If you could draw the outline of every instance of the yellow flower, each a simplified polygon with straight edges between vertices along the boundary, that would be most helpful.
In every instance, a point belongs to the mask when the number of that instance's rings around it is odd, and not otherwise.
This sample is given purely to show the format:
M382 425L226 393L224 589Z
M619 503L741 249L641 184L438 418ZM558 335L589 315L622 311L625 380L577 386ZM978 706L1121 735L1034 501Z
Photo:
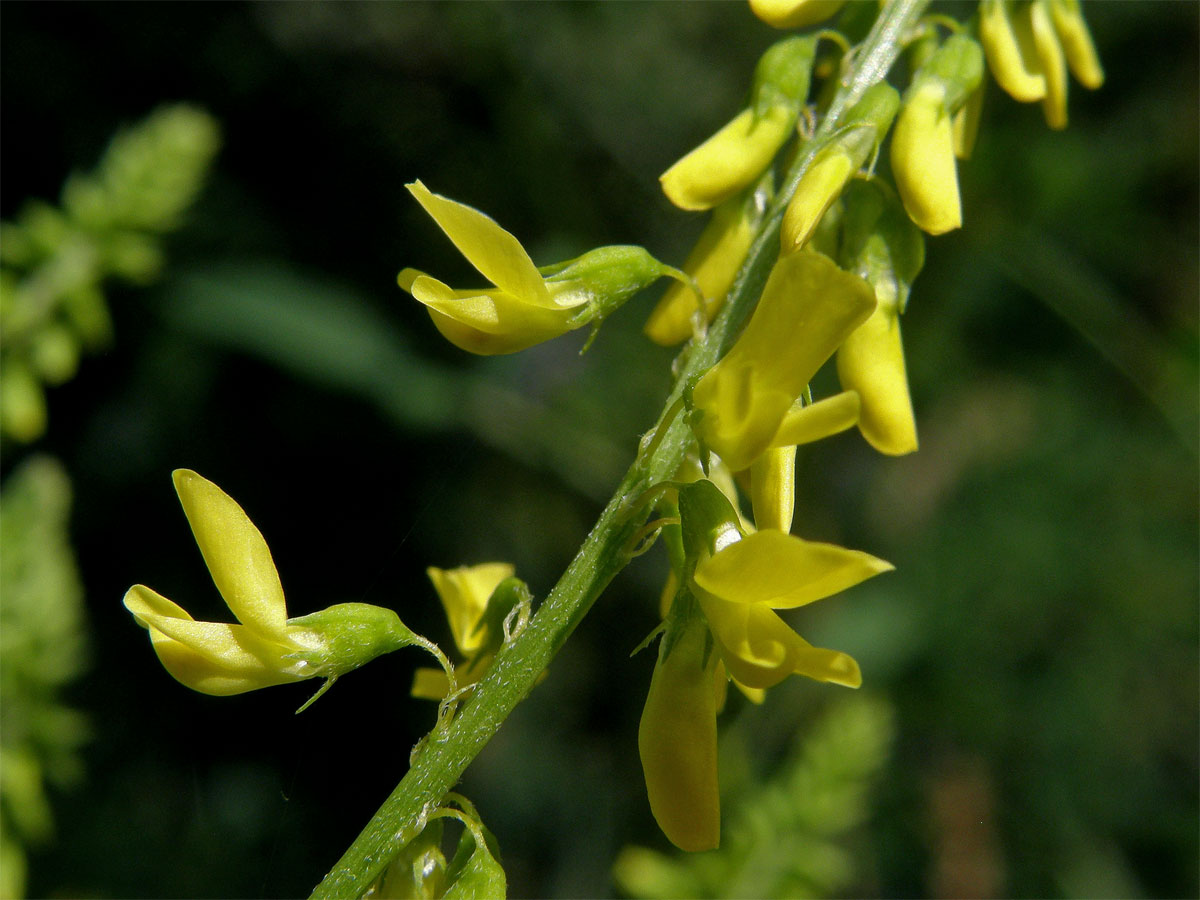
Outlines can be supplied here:
M980 38L992 73L1002 88L1019 102L1034 102L1046 96L1046 80L1037 57L1027 6L1013 19L1008 0L983 0L980 6Z
M1046 93L1042 101L1044 117L1049 127L1058 130L1067 127L1067 96L1068 90L1067 65L1063 49L1053 23L1048 3L1037 0L1029 6L1030 22L1034 44L1046 83Z
M683 270L693 277L704 299L702 309L694 290L682 283L671 283L643 328L646 335L661 346L671 346L693 337L698 321L707 324L719 311L753 240L766 201L765 192L759 189L744 197L733 197L715 209L710 220L684 264Z
M406 268L398 275L398 285L426 306L437 329L454 345L482 356L516 352L605 316L638 291L664 275L687 280L682 274L656 261L640 246L599 247L573 260L538 269L515 237L479 210L429 191L419 180L407 188L466 258L494 287L475 290L456 290L416 269Z
M664 194L679 208L696 211L709 209L737 194L757 181L784 143L793 133L801 105L807 97L815 45L814 37L794 37L777 42L764 53L757 64L751 104L711 137L671 166L660 178Z
M135 585L125 594L124 605L150 634L154 649L167 672L186 686L203 693L223 696L320 676L332 680L376 656L421 640L404 626L394 612L365 604L340 604L307 616L289 620L280 580L266 541L238 504L214 484L189 469L173 472L174 483L186 516L217 589L240 624L195 621L184 609L144 585Z
M844 4L846 0L750 0L751 10L756 16L768 24L780 29L801 28L821 22L835 15Z
M692 395L693 405L701 414L694 427L703 444L720 455L734 472L744 469L771 446L783 420L814 374L853 329L863 322L875 307L874 291L861 279L842 270L826 256L807 249L781 257L771 272L758 305L740 337L722 360L697 382Z
M1050 11L1071 71L1084 87L1095 90L1103 84L1104 74L1082 12L1079 0L1050 0Z
M774 530L759 531L742 538L730 530L723 532L725 543L718 539L712 553L699 561L692 577L694 592L712 632L719 653L730 675L739 683L752 688L769 688L793 673L856 688L862 683L858 664L846 653L811 646L790 628L773 610L795 608L827 597L894 567L868 554L823 543L811 542Z
M846 115L845 124L829 140L828 145L819 151L801 177L783 218L781 229L782 252L788 253L800 248L810 240L825 214L842 193L850 179L867 160L887 132L899 106L899 93L885 81L871 86Z
M696 852L717 848L720 838L720 807L717 762L716 702L714 687L717 655L706 650L706 632L699 619L692 619L673 641L662 640L639 728L638 745L651 809L663 833L680 849Z
M502 636L494 634L485 619L488 613L489 600L498 586L516 573L514 567L506 563L486 563L448 570L429 566L427 573L444 608L455 643L467 663L455 669L457 687L461 688L479 681L491 663ZM442 669L420 668L415 672L412 693L414 697L437 700L446 696L449 688L448 678Z
M891 147L891 164L900 195L906 209L916 224L930 234L941 234L958 228L963 223L958 185L951 115L945 105L945 89L938 82L928 81L906 99L895 126Z
M882 297L876 311L845 340L837 354L837 370L841 384L861 397L861 411L858 423L861 432L868 442L880 452L890 455L902 455L916 451L918 446L915 421L908 385L898 312L895 303L884 303Z

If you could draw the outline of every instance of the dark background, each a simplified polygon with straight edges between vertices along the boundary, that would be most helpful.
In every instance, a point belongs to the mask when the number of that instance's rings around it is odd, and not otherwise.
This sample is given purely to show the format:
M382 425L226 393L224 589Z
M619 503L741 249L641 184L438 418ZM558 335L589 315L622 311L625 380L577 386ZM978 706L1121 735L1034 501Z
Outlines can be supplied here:
M116 341L49 396L51 428L35 446L65 462L75 488L72 534L86 584L91 666L68 699L92 720L84 783L55 797L56 839L31 855L31 896L303 896L312 889L402 775L411 746L432 725L433 708L406 695L417 652L400 652L351 675L299 718L308 684L220 699L190 693L167 677L119 600L132 582L148 583L204 619L225 617L171 490L170 469L191 466L233 494L268 538L295 616L347 600L391 606L413 627L447 646L448 632L423 568L506 559L542 597L572 556L666 394L671 356L638 334L658 287L615 314L585 357L577 334L509 358L472 359L443 342L394 277L407 264L465 283L470 271L403 188L411 179L491 213L543 264L607 243L641 243L664 261L681 262L702 223L665 202L656 176L739 108L756 58L777 35L739 4L9 3L2 8L3 217L31 198L54 200L67 173L92 167L112 134L164 102L192 101L219 119L225 142L208 186L183 229L169 239L166 275L150 288L110 287ZM997 873L981 887L1008 896L1197 895L1197 17L1195 3L1103 3L1085 7L1109 78L1095 94L1072 85L1070 129L1058 134L991 85L976 155L961 167L965 229L930 241L904 324L922 450L898 461L877 456L853 433L801 453L795 532L874 552L899 569L799 619L810 640L849 651L862 663L866 687L896 709L896 742L866 825L852 894L936 896L951 835L937 797L988 822L977 856ZM471 769L463 787L501 843L514 896L609 896L614 854L630 841L665 849L646 808L634 738L652 658L628 654L652 627L663 560L656 549L613 583L535 692ZM838 691L796 679L773 692L765 713L780 732L799 730ZM8 447L5 473L28 451Z

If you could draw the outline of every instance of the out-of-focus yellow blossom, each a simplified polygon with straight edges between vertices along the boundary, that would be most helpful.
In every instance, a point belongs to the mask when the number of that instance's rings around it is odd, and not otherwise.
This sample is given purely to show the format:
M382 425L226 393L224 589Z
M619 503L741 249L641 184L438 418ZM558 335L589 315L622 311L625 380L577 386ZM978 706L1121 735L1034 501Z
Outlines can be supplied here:
M844 4L846 0L749 0L750 9L761 20L774 27L781 29L803 28L826 20L836 14Z
M743 196L734 197L717 207L683 266L683 270L694 279L703 298L703 308L694 290L680 282L669 286L645 325L645 334L660 345L669 346L682 342L695 335L698 325L710 322L724 304L727 294L752 242L766 206L769 191L762 187Z
M966 102L953 117L953 135L955 156L960 160L969 159L976 143L986 89L986 79L981 79L980 85L969 95Z
M982 81L983 59L979 45L966 35L955 35L947 40L918 72L905 95L892 137L891 164L901 199L912 220L929 234L941 234L962 226L962 216L958 185L952 117Z
M1048 126L1059 131L1067 126L1067 101L1068 87L1066 59L1052 20L1048 3L1037 0L1030 5L1029 13L1032 34L1041 69L1046 80L1046 93L1042 101L1043 113Z
M693 589L708 622L721 657L730 675L738 682L752 688L770 688L793 673L855 688L861 684L861 673L855 660L843 652L814 647L802 639L773 611L794 608L828 597L894 567L866 553L803 539L774 530L763 530L743 537L728 531L731 540L697 563L693 576Z
M1104 75L1078 0L1027 0L1013 8L1008 0L984 0L981 6L980 31L989 66L998 82L1015 99L1024 102L1042 101L1044 115L1048 125L1056 129L1065 128L1067 123L1067 68L1086 88L1096 89L1103 83Z
M710 138L672 165L660 178L663 191L673 204L685 210L706 210L718 205L756 182L794 130L800 108L807 96L816 41L816 37L794 37L777 42L765 52L757 65L751 104Z
M720 805L717 762L716 700L714 687L719 659L707 646L707 632L698 616L662 640L639 728L638 745L651 809L661 829L671 842L684 851L702 851L717 848L720 838Z
M840 195L850 179L873 153L891 125L900 101L898 92L886 82L879 82L871 87L846 115L844 126L829 138L829 144L819 151L802 176L785 212L781 228L781 241L783 252L788 253L800 248L809 241L825 214Z
M573 260L538 269L515 237L479 210L429 191L419 180L407 188L466 258L494 287L475 290L454 290L435 278L408 267L397 276L399 285L426 306L437 329L460 349L483 355L512 353L557 336L608 314L632 295L664 275L687 281L685 275L656 261L640 246L599 247Z
M692 393L693 405L700 415L694 429L705 446L720 455L734 472L746 469L762 453L768 449L792 405L821 366L855 327L865 320L875 307L874 292L865 281L840 269L831 259L814 251L805 250L782 256L771 272L761 298L744 331L724 358L698 381Z
M487 621L489 601L500 584L516 574L512 564L493 562L447 570L429 566L427 574L444 608L454 641L465 662L455 669L455 678L458 688L473 684L481 678L491 663L503 635L495 634ZM444 699L449 689L449 681L444 670L433 668L418 668L415 673L411 692L414 697L435 700Z
M1050 0L1050 12L1071 72L1084 87L1094 90L1103 84L1104 74L1088 28L1083 18L1080 0Z
M281 582L264 538L237 503L214 484L191 470L179 469L172 474L176 490L203 557L218 590L240 624L195 621L184 609L144 585L135 585L125 594L124 605L148 631L159 659L170 674L186 686L205 694L228 695L319 676L331 681L379 655L423 640L407 629L393 611L363 604L339 604L312 615L288 619Z
M982 0L980 7L979 33L989 66L999 85L1018 102L1032 102L1040 100L1046 95L1046 80L1037 57L1027 5L1014 18L1008 0Z

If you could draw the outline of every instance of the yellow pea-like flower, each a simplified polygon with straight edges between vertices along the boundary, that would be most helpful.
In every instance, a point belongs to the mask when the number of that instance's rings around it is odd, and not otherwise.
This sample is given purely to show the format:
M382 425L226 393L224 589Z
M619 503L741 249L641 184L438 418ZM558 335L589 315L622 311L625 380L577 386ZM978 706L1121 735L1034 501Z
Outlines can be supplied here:
M952 118L946 107L944 86L930 79L906 96L893 132L890 159L900 197L911 218L923 230L931 234L941 234L962 226L962 216L955 157Z
M875 307L874 291L865 281L841 269L825 255L806 250L782 256L771 272L758 305L734 347L696 384L691 398L700 415L694 429L704 445L722 457L733 472L746 469L772 442L790 408L820 367L853 329L863 322Z
M1014 18L1008 0L983 0L980 7L979 34L989 67L1000 86L1018 102L1035 102L1046 96L1047 89L1046 78L1040 64L1026 10Z
M206 694L227 695L317 677L332 680L383 653L422 641L404 626L393 611L363 604L340 604L310 615L289 620L283 589L269 549L263 537L238 504L221 489L191 470L179 469L172 474L177 493L213 581L239 624L196 621L181 607L144 585L135 585L125 594L124 605L150 634L154 650L168 673L188 687Z
M511 564L495 562L446 570L430 566L426 572L444 608L454 641L466 664L456 669L456 680L460 688L478 681L489 666L495 652L488 651L496 636L490 634L484 619L488 609L488 602L496 588L506 579L514 576L516 570ZM446 672L438 668L418 668L415 673L411 692L414 697L436 700L445 697L450 687Z
M734 197L717 207L684 264L683 270L693 278L703 298L702 304L695 291L685 284L677 282L670 285L646 323L644 331L653 341L663 346L671 346L693 337L698 323L708 324L720 310L755 235L761 212L757 190L749 197Z
M719 659L715 653L706 652L706 631L697 618L687 624L672 643L662 642L639 727L638 744L651 810L665 836L680 849L694 852L715 849L720 842L720 803L718 782L715 671Z
M793 134L800 108L807 97L816 42L816 36L784 38L765 50L756 67L750 105L715 134L670 167L660 178L664 194L677 206L686 210L708 210L757 182L785 141Z
M820 600L893 568L889 563L859 551L849 550L829 544L808 541L777 531L764 529L727 544L697 563L693 576L694 591L714 637L719 654L733 679L750 688L770 688L793 673L856 688L862 683L858 664L845 653L811 646L785 623L773 610L795 608Z
M660 178L663 191L673 204L684 210L699 211L713 208L756 182L793 130L797 116L795 110L785 105L774 105L760 114L752 109L743 110L721 129L670 167Z
M485 214L469 206L433 193L418 180L407 188L472 265L495 286L476 290L455 290L435 278L409 267L398 275L398 285L426 306L437 329L457 347L483 356L517 352L605 316L639 290L665 275L687 282L685 275L658 262L639 246L598 247L573 260L538 269L517 239Z
M781 29L803 28L826 20L836 14L844 4L846 0L749 0L750 9L760 19L773 27Z
M859 162L852 158L837 145L833 145L818 155L810 165L801 178L785 212L781 227L781 240L784 252L790 252L801 247L809 241L825 213L839 197L847 183L859 166Z

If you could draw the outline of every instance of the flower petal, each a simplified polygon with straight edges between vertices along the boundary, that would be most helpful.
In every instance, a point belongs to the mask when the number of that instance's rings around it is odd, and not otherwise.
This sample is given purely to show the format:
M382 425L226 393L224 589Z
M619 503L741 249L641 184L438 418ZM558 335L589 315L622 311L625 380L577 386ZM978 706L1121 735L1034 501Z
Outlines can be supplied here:
M153 646L162 664L173 677L190 688L204 693L222 695L233 694L310 677L295 663L282 658L288 648L263 640L245 626L196 621L176 604L143 585L135 585L125 595L124 604L142 626L149 630Z
M687 210L704 210L712 208L750 185L761 175L793 129L796 113L786 105L771 106L764 115L756 117L751 109L744 110L712 136L670 167L660 178L664 194L678 207Z
M249 628L280 642L291 644L285 633L287 614L284 593L269 548L261 534L238 504L216 485L191 470L179 469L172 473L175 486L191 528L217 589L238 620Z
M945 106L945 87L931 80L908 95L897 119L893 133L890 158L898 190L905 208L914 222L927 233L937 235L959 228L963 222L954 149L953 121Z
M426 571L445 610L456 645L463 655L469 657L483 646L488 636L478 627L486 611L489 598L500 583L515 574L515 568L512 564L494 562L445 570L430 566Z
M790 530L794 512L795 446L784 446L769 449L756 459L750 469L752 506L755 526L758 530L771 529L786 533Z
M909 390L898 315L894 307L886 308L881 304L874 314L848 337L838 350L837 369L841 385L861 397L861 411L858 423L861 432L868 442L880 452L891 455L902 455L916 451L918 447L915 421Z
M792 446L814 442L848 429L858 423L861 406L860 396L854 391L847 390L840 393L808 405L795 404L789 409L772 441L773 446Z
M419 180L407 185L410 192L470 263L486 278L499 288L527 302L542 305L550 305L548 292L542 277L524 249L516 238L479 210L429 191Z
M426 306L435 325L446 338L461 349L481 355L493 355L513 353L569 331L569 310L524 303L521 298L500 290L458 291L427 275L419 275L412 280L408 289L415 298Z
M736 472L745 468L769 446L789 408L815 374L851 331L869 316L876 304L874 291L863 279L844 271L823 254L805 250L782 256L772 271L753 315L731 350L695 386L692 402L704 413L697 426L698 436Z
M806 642L773 611L765 606L724 601L716 597L699 593L698 598L713 633L718 651L731 676L741 687L753 689L765 689L775 686L793 673L820 680L857 688L862 682L858 664L846 654L813 646Z
M639 727L638 744L651 810L664 833L680 850L701 851L717 848L720 837L720 804L717 771L717 739L714 679L715 655L705 663L703 628L698 621L687 628L663 659L661 654L654 671Z
M726 547L697 565L694 575L695 584L703 591L730 602L781 609L798 607L819 600L846 589L882 572L892 570L891 564L860 551L849 550L832 544L808 541L782 532L769 530L756 532Z

